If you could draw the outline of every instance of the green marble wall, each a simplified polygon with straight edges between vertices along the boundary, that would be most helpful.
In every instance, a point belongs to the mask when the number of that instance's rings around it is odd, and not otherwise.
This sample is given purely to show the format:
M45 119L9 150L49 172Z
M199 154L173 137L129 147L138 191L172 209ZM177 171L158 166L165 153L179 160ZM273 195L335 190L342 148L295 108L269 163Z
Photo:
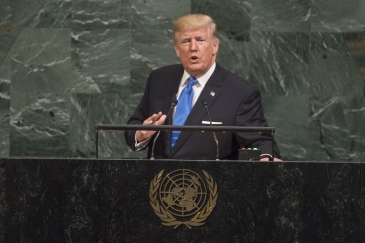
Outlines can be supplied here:
M147 76L151 70L165 65L179 62L174 52L172 44L172 20L189 13L203 13L211 15L217 22L221 43L217 61L220 65L247 79L262 92L265 113L270 125L277 128L276 139L285 160L297 160L365 161L365 1L325 0L274 0L224 0L103 0L0 0L0 157L28 156L33 157L70 157L89 158L95 156L95 136L94 125L98 123L125 123L141 97ZM125 146L122 132L101 131L100 136L99 157L107 158L145 157L144 153L133 153Z

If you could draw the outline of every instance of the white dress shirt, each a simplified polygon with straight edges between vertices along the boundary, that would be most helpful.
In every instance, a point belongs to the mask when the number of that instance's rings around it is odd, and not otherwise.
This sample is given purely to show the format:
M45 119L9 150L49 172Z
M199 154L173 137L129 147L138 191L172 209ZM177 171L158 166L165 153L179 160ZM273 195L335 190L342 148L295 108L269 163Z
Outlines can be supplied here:
M198 81L198 83L193 86L194 94L192 105L194 106L201 93L207 82L213 73L215 69L216 65L216 63L214 62L210 69L203 75L200 77L195 77ZM191 75L188 74L186 70L184 70L184 73L180 83L179 88L177 94L177 99L178 99L182 91L188 83L188 79Z

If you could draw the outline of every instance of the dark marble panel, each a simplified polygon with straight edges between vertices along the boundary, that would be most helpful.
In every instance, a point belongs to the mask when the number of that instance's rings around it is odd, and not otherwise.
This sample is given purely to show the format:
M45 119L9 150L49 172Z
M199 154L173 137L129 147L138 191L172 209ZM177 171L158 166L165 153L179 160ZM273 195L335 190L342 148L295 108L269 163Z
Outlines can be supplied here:
M227 0L223 3L219 1L209 0L192 0L191 5L191 13L197 13L206 14L212 17L216 23L218 30L223 30L232 34L241 33L245 31L249 31L251 26L250 22L251 20L251 5L248 1L242 0Z
M217 33L220 41L216 62L220 65L226 69L239 76L245 79L249 79L250 69L249 49L246 41L248 37L246 32L236 33L221 31Z
M99 29L122 28L130 28L131 9L130 0L112 1L91 1L77 0L72 2L72 19L71 28L74 30L90 30Z
M269 96L265 95L262 99L262 103L264 110L265 117L267 118L269 126L272 126L276 128L275 135L275 140L281 153L282 159L286 161L307 160L308 158L309 131L308 127L309 105L309 100L307 97L299 96Z
M309 33L288 33L266 32L256 32L252 32L252 37L247 44L247 50L249 51L250 73L249 81L264 94L277 95L307 95L310 91L311 85L311 81L306 78L305 74L308 70L309 66L309 59L310 37Z
M364 147L365 141L363 121L365 113L364 106L365 108L364 98L360 97L334 97L328 98L322 97L320 98L312 98L310 101L311 110L309 127L310 131L309 146L310 148L309 159L321 160L344 161L364 161L365 157L362 149L358 149Z
M251 26L252 30L259 31L266 31L289 32L309 32L310 28L311 7L312 3L310 0L294 0L290 1L284 0L269 1L263 0L251 0L247 2L251 3Z
M130 30L126 29L96 29L98 30L86 31L72 31L71 54L72 65L75 73L86 80L91 80L97 85L99 92L107 93L116 92L125 94L129 94L130 82L130 41L131 37Z
M10 105L10 82L11 62L9 56L1 63L0 68L0 109L9 109Z
M25 64L12 61L11 66L12 73L10 86L12 95L10 100L18 99L22 99L22 95L25 93L30 93L34 94L38 93L61 92L77 89L77 87L81 82L78 81L76 76L71 72L71 61L69 57L67 59L58 63L56 61L49 64Z
M130 91L131 95L139 93L143 93L147 78L151 71L160 67L177 63L180 63L173 46L173 36L172 31L166 30L133 30L132 34L131 53L131 87Z
M131 0L132 16L132 29L151 29L172 30L173 26L172 22L182 16L189 14L191 10L191 1L169 0Z
M365 31L361 31L363 32L356 32L344 33L342 34L346 43L347 46L351 54L353 60L357 66L357 67L359 71L362 75L365 81Z
M19 33L22 28L22 24L10 23L12 22L6 23L1 23L1 20L0 22L0 65L2 65L3 60L4 60L13 44Z
M67 163L58 163L52 160L51 164L58 166L52 168L36 160L25 160L23 161L16 161L8 164L7 173L7 178L15 178L7 180L6 189L6 201L10 204L6 213L6 220L7 224L5 237L7 242L69 242L67 237L68 223L65 219L65 213L67 199L72 196L71 192L75 181L78 180L77 175L72 176L72 167ZM79 167L82 168L81 161Z
M71 47L70 40L71 33L69 29L40 28L23 28L21 31L14 44L12 50L10 54L12 59L17 62L21 63L32 64L38 63L43 64L48 64L49 67L57 63L65 62L66 60L70 59L70 53L69 51Z
M140 161L52 160L14 160L8 165L6 194L9 207L6 216L6 241L11 242L161 242L279 242L283 243L296 242L361 242L361 187L360 164L291 163L250 163L216 162ZM190 229L183 224L174 229L162 225L160 219L154 212L150 204L149 192L151 181L163 169L163 177L176 169L189 169L202 175L202 169L211 175L218 188L218 200L213 212L205 221L203 226Z
M310 94L317 96L338 96L336 95L345 96L364 96L365 84L364 79L359 72L357 67L350 53L342 34L328 33L311 33L311 52L309 69L305 72L301 71L310 82Z
M19 178L7 182L7 201L12 203L7 213L6 238L8 242L115 242L123 242L124 235L119 233L125 231L124 227L120 228L120 223L125 221L124 217L129 211L121 205L127 205L132 203L131 197L125 197L125 193L132 193L132 185L128 185L128 180L134 180L139 169L126 173L124 166L118 168L117 163L100 163L96 161L75 161L70 163L65 161L60 164L55 161L42 162L26 160L10 164L7 173L7 178ZM125 185L120 187L121 183Z
M45 92L43 93L54 92L101 92L95 82L72 71L70 49L71 51L71 43L70 39L71 33L69 29L49 29L23 28L12 49L9 54L12 58L11 71L11 89L14 99L25 92L29 93Z
M99 162L93 161L84 161L79 165L70 162L70 168L74 179L72 188L66 188L69 192L69 196L65 202L65 208L71 210L64 215L65 222L67 222L67 236L69 242L114 242L124 242L118 232L123 230L118 227L118 222L124 218L126 210L122 209L121 205L125 205L132 202L122 196L128 193L128 183L122 188L117 185L126 181L130 178L125 168L116 168L114 163L108 163L102 166ZM95 221L95 215L99 219Z
M0 240L1 242L5 242L5 234L6 224L5 217L7 209L5 194L6 182L6 170L7 160L5 159L0 159ZM0 154L0 157L4 157L5 156L1 156Z
M12 16L12 20L16 23L21 23L27 27L50 28L70 28L71 10L71 1L65 0L39 0L35 1L29 0L12 0L11 9Z
M10 133L9 114L9 109L0 109L0 158L8 157L9 155L9 137ZM2 102L0 99L0 106Z
M72 154L71 157L82 157L95 158L95 124L126 124L128 117L128 106L129 98L116 93L109 93L107 94L73 94L71 99L70 122L70 146ZM123 131L99 131L99 158L129 158L129 150L124 140L124 135Z
M350 3L345 0L333 0L330 4L325 0L318 0L312 1L311 16L310 22L311 24L311 31L332 32L339 32L365 30L365 21L364 17L365 11L365 2L361 0L354 0Z
M25 93L50 92L63 92L72 85L70 58L70 52L64 50L70 50L70 30L64 29L39 29L23 28L14 44L12 49L9 54L12 60L11 67L11 92L13 95L12 99L18 99L20 95Z
M361 242L361 226L362 222L361 215L361 187L358 187L361 183L360 163L349 164L343 163L330 163L328 164L307 164L302 166L302 174L305 179L303 186L300 189L303 196L303 202L301 206L301 216L304 223L303 228L299 235L301 238L301 242Z
M361 163L360 167L361 173L361 209L360 213L362 222L361 227L361 243L365 243L365 226L364 222L365 218L365 163Z
M323 95L327 96L338 95L350 96L357 95L363 96L363 92L365 83L360 73L349 52L345 42L341 34L305 33L283 33L261 32L252 32L252 38L247 47L250 51L249 55L251 68L250 81L265 94L280 95L301 95L305 96L318 95Z
M341 105L339 101L340 97L326 98L323 97L319 98L312 98L310 101L310 110L311 108L309 124L309 146L310 148L309 159L315 159L321 161L331 160L332 159L338 161L343 157L347 157L346 152L342 147L344 141L349 136L345 119L343 114ZM326 119L327 123L322 120Z
M365 148L365 127L363 124L365 120L365 97L354 97L347 99L346 107L344 111L345 115L347 115L349 120L348 124L349 128L349 134L347 152L349 154L353 161L360 161L365 162L365 152L363 148Z
M11 18L11 0L0 0L0 6L3 6L0 9L0 22L9 22Z
M9 127L10 129L9 121L10 99L10 58L11 57L7 56L0 66L0 157L9 157Z
M69 129L70 125L69 104L70 106L69 94L61 93L30 94L26 93L16 99L11 96L10 131L10 156L34 156L57 157L68 157L70 153L69 150Z

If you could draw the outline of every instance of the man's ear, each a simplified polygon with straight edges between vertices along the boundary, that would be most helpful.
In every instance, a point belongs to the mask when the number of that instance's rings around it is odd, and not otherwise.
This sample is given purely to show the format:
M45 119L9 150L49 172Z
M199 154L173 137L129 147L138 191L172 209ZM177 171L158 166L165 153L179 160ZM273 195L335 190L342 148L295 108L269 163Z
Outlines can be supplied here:
M214 55L217 54L219 47L219 39L215 38L213 41L213 53Z

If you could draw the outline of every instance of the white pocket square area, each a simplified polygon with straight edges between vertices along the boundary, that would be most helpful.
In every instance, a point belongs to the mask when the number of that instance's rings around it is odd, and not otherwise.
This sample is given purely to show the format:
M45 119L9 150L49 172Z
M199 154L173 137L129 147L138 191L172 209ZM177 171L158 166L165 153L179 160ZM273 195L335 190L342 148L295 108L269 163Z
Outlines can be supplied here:
M212 125L220 125L223 123L221 122L212 122ZM206 124L210 125L211 124L210 121L202 121L202 124Z

